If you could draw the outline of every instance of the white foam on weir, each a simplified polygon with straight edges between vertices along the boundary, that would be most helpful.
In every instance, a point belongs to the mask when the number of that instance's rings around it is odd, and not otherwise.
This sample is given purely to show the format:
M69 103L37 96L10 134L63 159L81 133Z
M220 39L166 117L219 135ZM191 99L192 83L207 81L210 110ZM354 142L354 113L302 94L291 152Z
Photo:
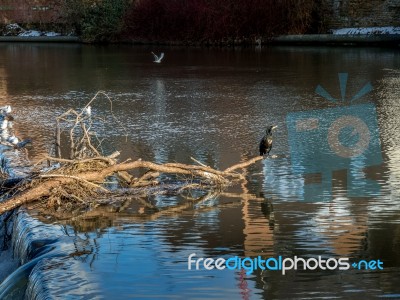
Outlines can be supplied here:
M33 269L29 277L27 289L25 295L25 299L55 299L68 295L72 298L77 299L105 299L101 295L101 290L90 270L83 270L83 267L89 267L78 260L64 257L64 258L55 257L41 260ZM54 268L55 264L59 267Z
M84 263L86 257L91 255L95 248L94 241L88 238L84 239L77 235L71 236L67 235L63 227L58 225L43 223L20 208L13 216L13 226L10 251L2 254L9 264L4 265L4 276L10 275L0 284L0 299L22 300L27 299L53 299L60 295L73 291L74 295L85 297L89 290L92 299L99 299L100 288L89 266ZM20 265L15 271L15 264ZM14 257L14 261L7 258Z
M18 267L18 260L14 259L13 256L11 249L6 249L8 250L0 251L0 283L10 274Z
M12 231L12 222L9 221L7 222L4 221L5 217L4 215L0 217L0 283L10 274L18 267L18 260L14 259L12 249L10 243L9 237Z
M43 34L39 31L35 30L29 30L19 34L19 36L26 37L35 37L40 36Z
M18 260L14 259L12 250L10 237L12 233L13 223L13 219L12 214L10 218L10 213L6 213L0 216L0 284L7 278L9 274L13 273L18 267Z
M2 283L5 278L18 268L20 261L15 255L14 250L14 245L12 239L15 238L15 228L12 227L18 222L14 222L16 216L15 215L13 211L0 216L0 283ZM7 174L9 178L21 177L25 177L29 172L27 157L23 153L25 152L16 151L9 146L0 144L0 158L5 160L5 167L3 164L3 169ZM0 201L4 198L2 194ZM10 214L14 214L11 217Z
M10 213L7 213L0 216L0 283L10 274L18 267L18 261L13 258L13 254L12 250L10 237L12 233L12 229L13 225L12 218L8 218Z

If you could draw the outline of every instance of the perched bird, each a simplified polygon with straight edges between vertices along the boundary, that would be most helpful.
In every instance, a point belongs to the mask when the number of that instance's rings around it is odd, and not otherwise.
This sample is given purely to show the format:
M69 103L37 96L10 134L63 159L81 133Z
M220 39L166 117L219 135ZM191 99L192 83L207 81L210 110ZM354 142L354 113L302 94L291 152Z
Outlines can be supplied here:
M266 154L268 155L272 148L273 139L272 138L272 130L278 127L276 126L268 126L266 130L266 134L265 135L260 142L259 147L260 155L263 156Z
M91 106L90 105L86 107L83 109L84 114L90 117L91 115Z
M19 142L19 140L16 136L12 135L13 136L9 136L7 139L8 142L14 145L17 145Z
M8 120L7 119L3 119L3 121L1 123L1 130L4 130L8 128Z
M6 105L6 106L0 108L0 111L2 115L6 115L10 113L11 113L12 110L10 105Z
M30 138L20 141L19 140L16 136L12 135L13 136L8 136L6 140L9 143L13 145L8 147L16 149L20 149L25 147L26 145L31 144L32 144L32 140ZM2 140L4 139L2 135Z
M9 132L9 130L2 130L0 136L1 141L7 141L10 135Z
M28 144L32 144L32 140L29 138L24 140L20 142L19 142L16 144L14 144L14 147L18 149L25 147Z
M154 62L157 63L161 63L161 59L162 60L164 56L164 52L161 53L159 57L153 52L151 52L154 57Z
M8 128L12 128L13 124L12 121L14 121L14 119L11 115L8 115L4 116L0 116L0 120L1 124L0 126L1 130L7 129Z

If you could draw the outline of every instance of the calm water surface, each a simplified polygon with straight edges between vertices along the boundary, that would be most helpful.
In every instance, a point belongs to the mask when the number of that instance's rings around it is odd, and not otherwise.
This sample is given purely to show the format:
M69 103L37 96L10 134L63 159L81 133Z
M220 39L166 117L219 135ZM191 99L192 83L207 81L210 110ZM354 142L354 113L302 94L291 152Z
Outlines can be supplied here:
M106 97L100 95L93 105L93 115L107 122L96 121L95 129L102 140L104 153L121 150L121 159L140 158L160 163L172 161L191 163L191 157L220 169L257 155L258 142L269 124L277 124L271 157L248 168L248 181L243 187L232 187L221 195L206 197L189 205L183 197L157 196L149 200L164 211L155 212L135 203L127 203L117 209L105 207L65 221L57 221L42 215L26 216L26 227L34 225L37 236L49 235L47 243L65 255L49 257L37 264L30 275L26 298L45 299L125 299L129 298L172 299L363 299L379 297L400 298L400 151L398 147L400 140L400 54L397 49L323 48L206 49L154 48L123 46L98 47L56 44L0 44L0 105L11 104L14 109L16 133L21 137L31 137L35 142L29 152L30 160L36 161L51 149L55 117L70 108L81 108L101 89L112 99L112 107ZM383 270L293 270L284 275L280 271L256 270L248 276L243 270L187 270L187 258L192 252L201 257L299 257L349 258L350 263L373 259L383 261ZM165 52L163 64L153 64L150 51ZM324 98L314 91L319 84L327 93ZM5 253L0 263L9 262ZM179 212L169 208L180 206Z

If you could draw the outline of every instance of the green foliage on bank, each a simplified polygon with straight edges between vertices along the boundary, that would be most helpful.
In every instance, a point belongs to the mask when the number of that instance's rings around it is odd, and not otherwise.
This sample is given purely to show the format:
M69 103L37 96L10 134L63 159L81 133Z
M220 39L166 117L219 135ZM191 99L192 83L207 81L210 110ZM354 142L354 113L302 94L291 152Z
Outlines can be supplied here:
M141 38L146 40L165 41L182 41L207 42L224 41L228 43L232 41L240 41L261 38L265 39L282 34L293 34L316 33L323 31L323 19L324 8L321 0L195 0L136 0L128 9L125 18L124 33L134 39Z
M329 13L322 5L323 0L176 0L64 0L64 23L86 42L110 42L131 39L135 40L162 41L179 41L208 42L223 41L228 44L237 41L261 39L265 40L276 35L289 34L318 33L324 31L325 16Z
M131 4L132 0L65 0L64 5L64 17L67 25L79 36L86 42L107 42L117 40L118 36L122 29L124 16L128 8Z

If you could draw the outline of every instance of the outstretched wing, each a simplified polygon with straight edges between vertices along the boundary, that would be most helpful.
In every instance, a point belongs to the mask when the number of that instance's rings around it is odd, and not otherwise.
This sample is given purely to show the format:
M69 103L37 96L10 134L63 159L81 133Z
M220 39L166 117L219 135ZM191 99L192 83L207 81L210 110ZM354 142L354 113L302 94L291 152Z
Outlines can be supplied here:
M155 61L158 60L158 56L153 52L150 53L153 55Z
M164 56L164 52L163 51L160 55L159 60L160 62L162 60Z

